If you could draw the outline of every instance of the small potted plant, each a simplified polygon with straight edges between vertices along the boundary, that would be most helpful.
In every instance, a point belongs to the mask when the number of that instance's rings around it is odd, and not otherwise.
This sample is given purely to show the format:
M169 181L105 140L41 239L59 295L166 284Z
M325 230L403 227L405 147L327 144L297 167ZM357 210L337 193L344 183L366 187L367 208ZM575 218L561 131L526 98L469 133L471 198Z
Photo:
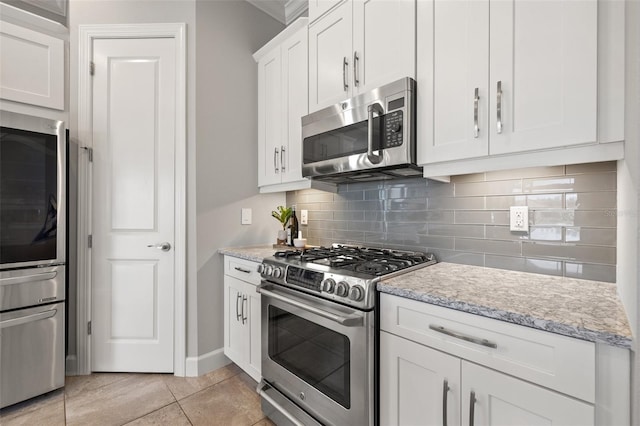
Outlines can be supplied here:
M286 232L286 228L292 214L292 208L290 207L278 206L276 211L272 211L272 217L276 218L282 225L283 229L278 231L277 244L286 244L286 240L287 236Z

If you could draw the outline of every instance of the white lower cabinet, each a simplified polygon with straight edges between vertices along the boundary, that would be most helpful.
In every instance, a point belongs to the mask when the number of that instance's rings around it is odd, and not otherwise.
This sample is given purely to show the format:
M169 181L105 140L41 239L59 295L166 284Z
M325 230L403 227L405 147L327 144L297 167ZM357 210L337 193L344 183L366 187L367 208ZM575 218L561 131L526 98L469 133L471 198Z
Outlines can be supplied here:
M616 400L630 401L623 378L628 374L628 351L618 348L614 351L588 342L390 295L381 294L380 316L380 425L566 425L629 424L628 403L621 403L615 408L605 395L621 388ZM620 371L607 371L609 362L600 359L614 360L619 355L622 362L615 362Z
M260 294L256 292L256 287L259 283L260 277L256 270L258 263L226 256L225 261L224 292L224 354L235 363L255 380L260 382L261 376L261 301Z

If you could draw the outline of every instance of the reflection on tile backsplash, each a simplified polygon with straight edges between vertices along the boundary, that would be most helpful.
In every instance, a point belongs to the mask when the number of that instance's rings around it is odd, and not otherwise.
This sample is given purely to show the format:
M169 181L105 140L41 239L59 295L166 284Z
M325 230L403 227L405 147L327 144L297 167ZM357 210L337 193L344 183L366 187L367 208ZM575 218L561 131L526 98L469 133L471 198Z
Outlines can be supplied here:
M422 179L341 185L336 194L313 190L287 192L287 203L309 211L309 224L300 228L312 245L326 245L337 242L402 249L434 252L439 260L443 261L587 279L615 282L616 244L616 162L533 168L455 176L448 184ZM509 231L509 206L529 206L530 232L525 234Z

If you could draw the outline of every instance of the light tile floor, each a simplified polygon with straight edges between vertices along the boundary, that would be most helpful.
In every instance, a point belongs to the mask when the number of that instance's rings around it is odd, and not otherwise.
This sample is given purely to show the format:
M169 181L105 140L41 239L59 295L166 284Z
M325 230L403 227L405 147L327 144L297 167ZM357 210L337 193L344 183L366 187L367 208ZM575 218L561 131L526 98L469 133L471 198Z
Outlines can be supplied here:
M86 376L67 377L64 388L0 410L0 422L1 426L26 425L32 426L83 425L207 425L274 426L272 422L265 418L261 410L259 397L256 392L257 383L235 365L231 364L202 376L183 378L165 374L96 373Z

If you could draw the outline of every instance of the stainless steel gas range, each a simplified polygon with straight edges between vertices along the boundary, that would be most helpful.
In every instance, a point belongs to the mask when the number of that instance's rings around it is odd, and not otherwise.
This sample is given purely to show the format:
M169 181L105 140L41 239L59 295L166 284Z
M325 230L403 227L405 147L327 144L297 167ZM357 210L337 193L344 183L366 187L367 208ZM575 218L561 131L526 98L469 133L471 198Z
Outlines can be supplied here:
M374 425L376 420L375 408L376 322L376 283L380 280L436 263L433 254L340 245L300 251L281 251L263 261L258 269L263 279L257 291L261 293L262 323L262 380L258 387L264 412L279 425Z

